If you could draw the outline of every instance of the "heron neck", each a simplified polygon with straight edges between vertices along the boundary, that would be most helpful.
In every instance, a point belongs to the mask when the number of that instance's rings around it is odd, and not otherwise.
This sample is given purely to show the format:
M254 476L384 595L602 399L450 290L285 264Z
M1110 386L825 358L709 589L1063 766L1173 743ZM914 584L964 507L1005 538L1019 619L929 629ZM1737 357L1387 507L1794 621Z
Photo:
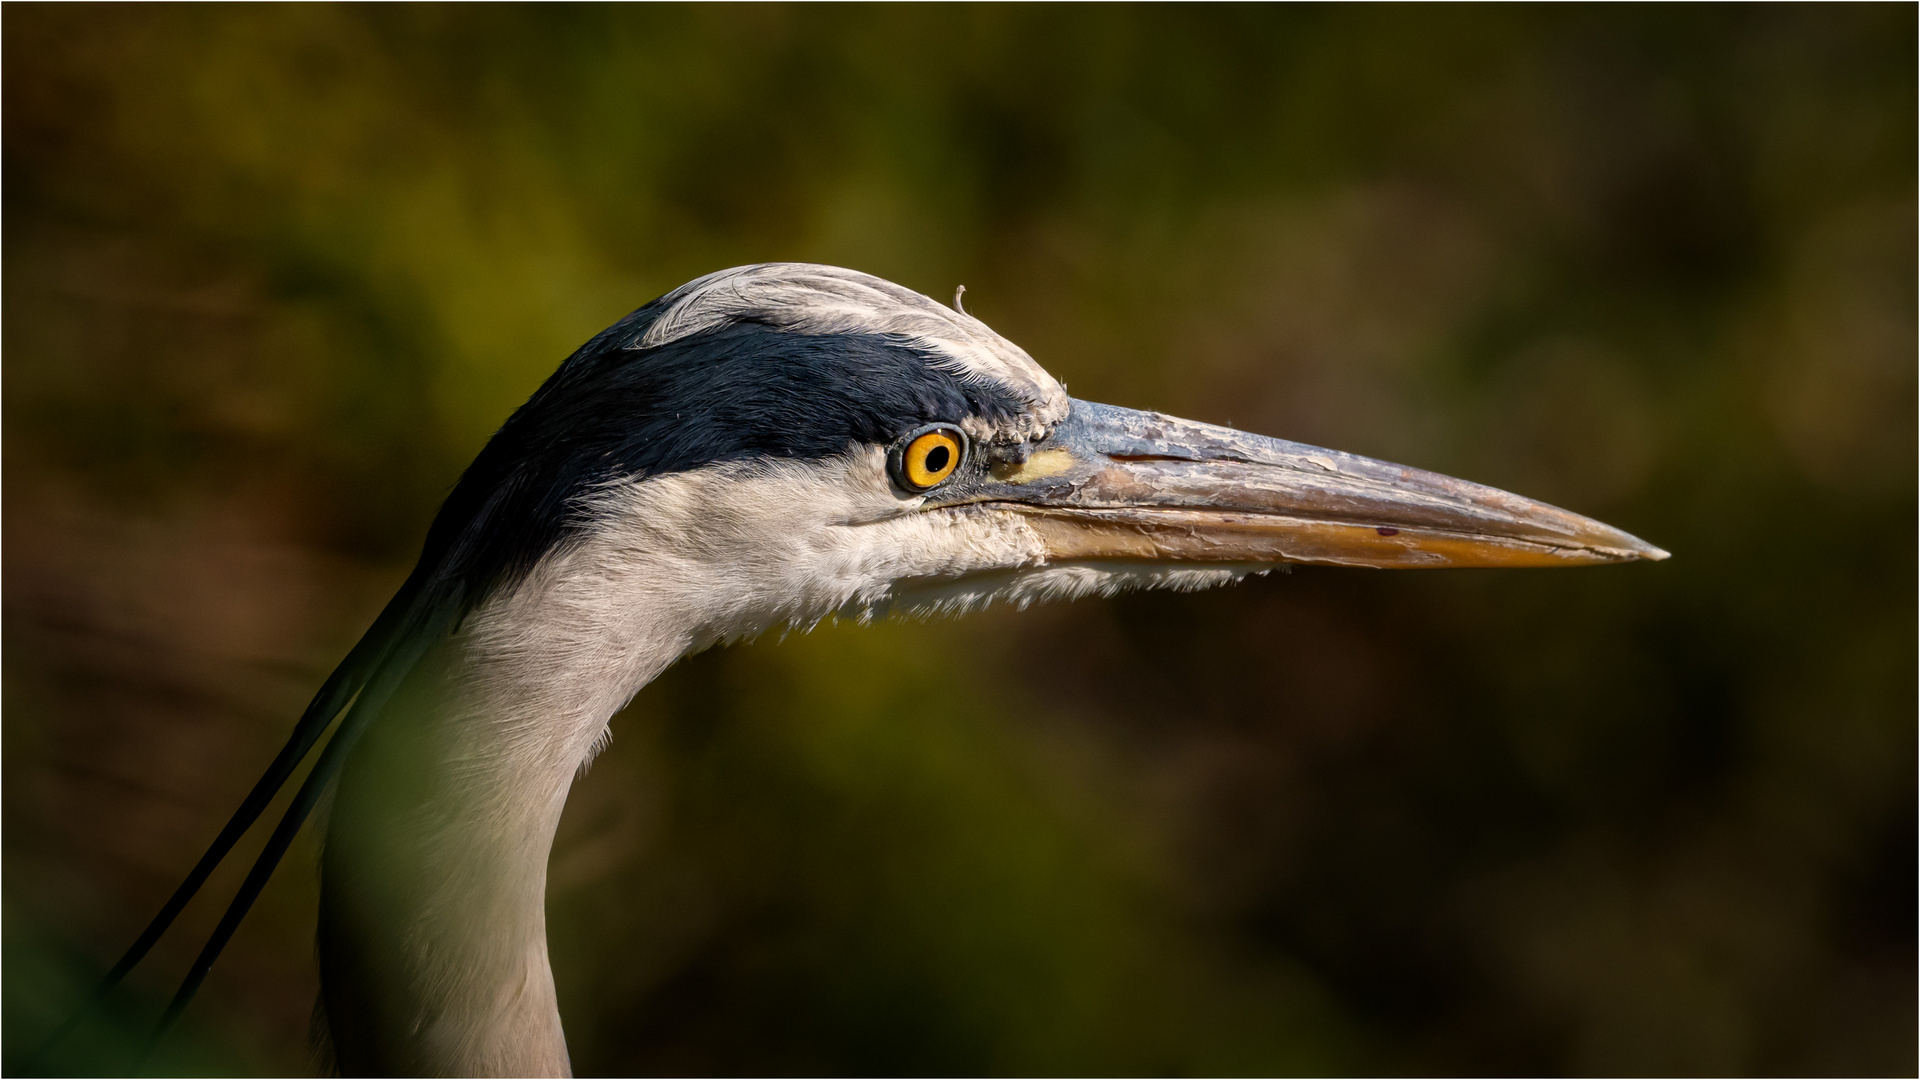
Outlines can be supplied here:
M693 645L693 630L632 590L622 592L621 611L592 610L563 575L536 575L513 593L474 613L461 634L429 657L352 756L337 795L325 853L321 938L323 992L336 1058L343 1072L427 1075L569 1075L569 1063L546 946L544 910L547 861L571 782L604 739L609 719L641 687Z

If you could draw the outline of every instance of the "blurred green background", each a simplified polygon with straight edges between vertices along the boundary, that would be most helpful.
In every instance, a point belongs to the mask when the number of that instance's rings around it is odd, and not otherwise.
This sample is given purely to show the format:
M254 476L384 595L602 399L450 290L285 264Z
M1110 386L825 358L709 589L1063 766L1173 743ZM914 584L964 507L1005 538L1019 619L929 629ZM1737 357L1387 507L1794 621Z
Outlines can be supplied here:
M438 501L487 436L572 348L631 308L701 272L768 259L843 263L968 306L1086 397L1214 421L1463 475L1600 517L1676 552L1672 562L1568 572L1397 574L1306 569L1199 596L1144 595L940 623L835 629L697 656L641 694L567 807L548 896L554 962L576 1070L589 1073L1911 1073L1916 1069L1915 7L137 7L8 5L4 15L5 1060L9 1073L131 940L251 783L312 691L404 576ZM282 871L154 1067L164 1072L305 1073L315 881L310 843ZM52 1068L120 1072L218 912L205 901Z

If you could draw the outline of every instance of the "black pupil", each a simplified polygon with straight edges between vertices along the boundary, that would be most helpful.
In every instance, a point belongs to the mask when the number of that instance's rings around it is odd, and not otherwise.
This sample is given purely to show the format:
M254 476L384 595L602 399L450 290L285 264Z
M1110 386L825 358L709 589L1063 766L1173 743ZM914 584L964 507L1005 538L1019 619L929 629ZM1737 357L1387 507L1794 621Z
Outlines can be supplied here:
M944 445L937 445L927 453L924 462L925 471L936 473L945 469L950 458L950 450Z

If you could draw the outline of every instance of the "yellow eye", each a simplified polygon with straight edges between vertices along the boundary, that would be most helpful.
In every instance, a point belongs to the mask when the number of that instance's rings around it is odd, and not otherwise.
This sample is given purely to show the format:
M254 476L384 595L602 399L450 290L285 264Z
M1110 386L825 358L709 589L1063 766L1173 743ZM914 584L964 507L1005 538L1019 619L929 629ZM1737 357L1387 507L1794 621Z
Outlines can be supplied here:
M938 427L926 431L912 438L900 453L896 473L903 487L913 491L924 491L938 485L950 476L960 464L963 455L962 436L955 428Z

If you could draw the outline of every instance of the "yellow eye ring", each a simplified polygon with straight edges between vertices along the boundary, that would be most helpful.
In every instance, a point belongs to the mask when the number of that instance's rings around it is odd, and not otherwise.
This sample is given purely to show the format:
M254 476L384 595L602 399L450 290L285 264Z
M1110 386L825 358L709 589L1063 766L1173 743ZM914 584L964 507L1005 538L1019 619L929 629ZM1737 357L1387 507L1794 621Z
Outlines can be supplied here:
M912 434L894 454L894 476L903 488L918 493L935 487L952 475L962 462L965 452L965 435L949 425L935 425Z

